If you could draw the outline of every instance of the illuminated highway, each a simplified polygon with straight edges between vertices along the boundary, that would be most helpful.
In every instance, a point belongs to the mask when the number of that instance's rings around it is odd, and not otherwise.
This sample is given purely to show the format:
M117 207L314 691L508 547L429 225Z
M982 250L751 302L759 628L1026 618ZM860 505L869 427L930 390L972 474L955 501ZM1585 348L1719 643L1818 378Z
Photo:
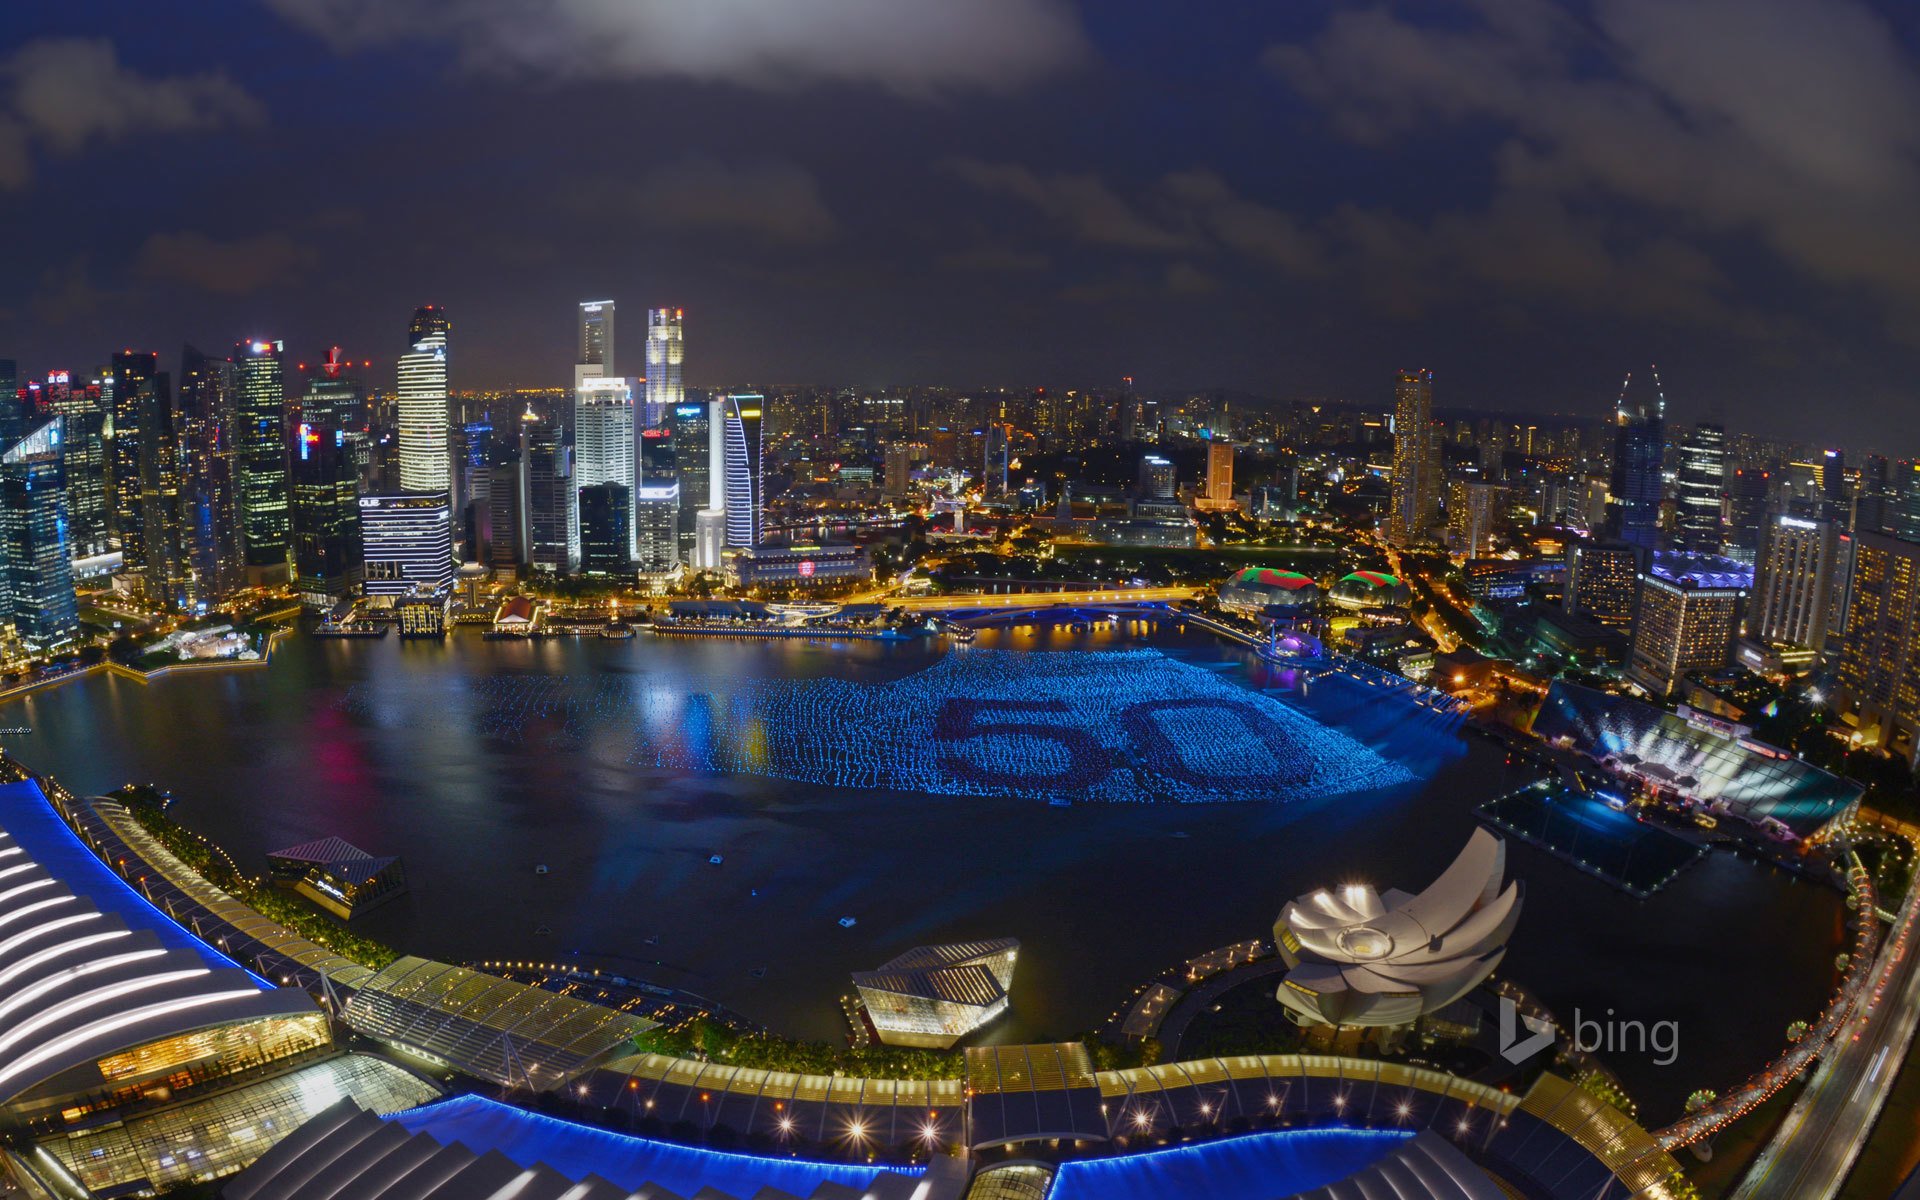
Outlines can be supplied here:
M1762 1151L1734 1196L1736 1200L1832 1200L1864 1146L1920 1025L1920 973L1915 972L1911 945L1920 908L1920 889L1915 889L1903 908L1855 1010L1842 1026L1772 1142Z
M1145 603L1176 603L1202 595L1202 589L1194 587L1144 587L1078 591L1022 592L999 594L926 596L888 600L890 605L914 612L928 612L1039 608L1061 606Z

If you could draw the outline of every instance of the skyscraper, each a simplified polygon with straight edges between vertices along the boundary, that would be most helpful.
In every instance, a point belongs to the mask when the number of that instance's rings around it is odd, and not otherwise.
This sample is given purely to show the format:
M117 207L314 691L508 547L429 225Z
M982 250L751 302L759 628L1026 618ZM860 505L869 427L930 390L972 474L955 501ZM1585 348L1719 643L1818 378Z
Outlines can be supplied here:
M1435 439L1432 420L1432 374L1430 370L1400 371L1395 381L1394 460L1388 538L1394 545L1405 546L1427 540L1439 517L1439 448Z
M362 583L360 508L358 501L358 473L344 430L303 423L296 428L295 446L290 465L292 496L292 546L294 586L303 605L323 612L356 595Z
M287 439L283 346L279 341L255 340L238 344L234 360L239 371L238 495L247 572L251 582L268 583L285 580L288 564L290 529L290 501L287 477Z
M1159 455L1144 455L1140 464L1138 489L1141 498L1172 500L1176 493L1176 471L1173 462ZM899 489L903 495L905 488Z
M182 347L179 405L186 432L186 540L198 598L211 602L223 600L246 586L246 562L238 490L238 440L243 430L239 412L239 371L231 361L210 358L190 345Z
M451 529L445 493L404 493L395 495L367 495L358 497L365 593L370 596L405 596L420 588L435 590L452 585L453 573L451 558Z
M1231 441L1216 434L1208 443L1206 488L1205 497L1208 506L1216 508L1230 507L1233 503L1234 447Z
M108 448L106 469L110 524L120 541L124 571L143 572L147 561L144 546L144 522L141 515L140 420L154 374L158 371L156 353L125 350L112 355L111 439Z
M1700 423L1680 444L1676 484L1677 518L1676 542L1683 549L1694 553L1720 554L1725 540L1722 517L1722 503L1727 484L1726 469L1725 431L1720 425Z
M1840 704L1849 722L1881 748L1912 762L1920 751L1920 544L1872 531L1858 535L1852 590L1837 672Z
M1655 696L1667 697L1690 672L1717 670L1727 665L1745 600L1754 580L1751 568L1718 556L1656 553L1642 574L1626 677Z
M614 375L615 301L610 300L582 301L578 307L578 330L576 364L576 388L583 378Z
M409 328L410 348L399 360L396 406L400 489L418 493L450 493L451 487L448 432L450 419L448 396L448 340L450 328L443 309L426 305L415 312Z
M167 373L155 373L150 386L142 390L141 432L141 512L146 560L144 571L146 593L150 601L172 612L187 609L195 602L190 547L188 543L185 428Z
M1759 467L1745 466L1733 471L1728 481L1729 513L1726 534L1727 556L1749 563L1757 563L1767 529L1767 516L1773 485L1772 473Z
M684 311L677 308L655 308L649 310L646 356L646 378L644 428L653 428L664 424L669 416L685 399L682 374L684 354Z
M526 518L528 535L527 560L533 569L566 575L579 568L579 529L577 519L578 492L575 485L572 455L560 424L552 419L530 420L525 427Z
M1657 546L1659 513L1664 493L1662 466L1664 447L1664 398L1656 368L1649 371L1650 381L1635 385L1631 373L1626 377L1615 412L1615 436L1606 531L1610 536L1651 551Z
M76 562L109 553L111 545L107 484L106 414L102 406L101 386L76 377L68 370L49 371L45 383L46 413L63 417L62 452L64 479L67 495L69 552ZM23 436L28 426L23 422L15 436Z
M342 358L341 347L330 347L326 358L320 365L320 374L310 378L300 412L301 421L314 429L342 432L349 436L366 428L365 391L360 379L351 371L352 362Z
M632 519L629 487L621 482L606 481L580 488L578 494L578 518L580 529L580 571L591 575L624 575L632 569Z
M729 548L753 548L760 544L762 529L762 416L764 400L759 394L733 393L722 400L723 412L725 545Z
M703 567L696 555L696 522L698 514L712 508L713 480L724 477L724 470L716 474L714 468L716 442L712 434L717 425L711 417L718 405L699 403L680 403L670 413L670 426L676 458L676 470L679 486L677 522L680 560L696 567Z
M1648 554L1643 548L1618 541L1579 539L1570 542L1567 553L1568 576L1564 594L1564 606L1569 612L1587 614L1604 624L1622 628L1632 624L1638 591L1638 576Z
M1835 600L1841 568L1840 542L1844 535L1834 520L1810 520L1785 514L1774 516L1756 576L1755 591L1747 623L1751 636L1765 643L1795 645L1819 651L1826 647L1831 607Z
M50 417L0 453L0 614L12 622L20 638L31 645L47 649L72 640L79 629L71 570L61 463L63 417Z
M619 484L630 498L637 481L634 396L630 380L618 377L590 377L580 380L574 396L574 484L582 490L608 483ZM632 506L621 504L628 520L624 558L633 557ZM579 516L583 523L587 515L583 508Z

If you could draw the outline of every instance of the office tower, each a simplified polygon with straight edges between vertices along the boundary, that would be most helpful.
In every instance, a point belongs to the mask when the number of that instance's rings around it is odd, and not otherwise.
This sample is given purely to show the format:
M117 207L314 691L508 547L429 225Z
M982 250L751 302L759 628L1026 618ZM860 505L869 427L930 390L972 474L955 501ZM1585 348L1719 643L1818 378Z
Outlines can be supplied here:
M632 570L633 562L630 550L633 524L628 485L617 482L607 481L578 489L580 571L593 575L624 575Z
M351 371L352 363L342 358L341 347L329 347L326 358L320 365L320 374L307 380L307 393L300 407L300 420L313 429L339 432L349 435L365 430L368 424L365 390L361 380Z
M635 416L631 381L618 377L591 377L580 380L575 392L573 416L575 486L584 489L608 483L620 484L630 497L637 482ZM632 506L622 504L629 517L626 557L633 557ZM586 514L583 508L579 517L584 522Z
M654 428L666 423L668 415L685 402L682 373L684 354L684 311L677 308L655 308L649 310L646 355L646 378L644 428Z
M1839 570L1840 540L1844 535L1835 521L1813 520L1782 514L1774 517L1756 574L1755 592L1746 623L1751 636L1764 643L1800 646L1819 651L1825 648Z
M526 519L528 533L527 562L536 570L562 574L571 573L579 567L578 493L574 483L573 460L558 421L538 418L525 424Z
M1176 492L1177 479L1174 464L1161 455L1143 455L1139 470L1138 490L1140 497L1150 499L1174 499Z
M1588 614L1605 625L1624 627L1633 624L1639 573L1648 553L1643 548L1620 542L1579 538L1568 545L1568 574L1563 603L1568 612Z
M451 487L448 433L450 422L447 361L450 327L441 308L427 305L416 312L410 324L410 348L399 359L396 398L397 449L400 491L423 493L450 493Z
M1892 532L1892 522L1897 509L1897 494L1894 489L1891 464L1885 455L1868 454L1863 464L1855 502L1855 529L1864 532Z
M296 430L290 473L292 496L291 533L294 588L304 606L326 612L359 593L363 575L357 469L344 431L302 423Z
M676 472L680 486L679 503L679 559L693 566L703 568L696 553L696 525L698 514L713 508L714 491L713 482L724 478L723 461L720 470L715 470L719 442L713 432L723 424L714 420L718 402L677 404L670 414L670 427L676 452Z
M456 541L464 562L486 562L485 547L490 536L489 517L492 454L494 435L491 419L482 419L453 424L449 432L452 482L451 511Z
M446 493L404 493L358 496L364 587L367 596L405 596L421 588L433 590L451 586L453 577L451 531Z
M23 437L28 430L27 413L22 401L24 391L18 372L17 361L0 357L0 445L9 445Z
M1664 448L1664 398L1656 368L1638 386L1628 374L1614 415L1615 433L1606 529L1607 535L1651 551L1658 540L1658 519L1664 491L1662 471Z
M188 538L185 429L167 373L158 372L141 392L143 404L140 416L141 514L145 555L144 580L148 600L170 611L181 611L194 605L191 554Z
M1690 672L1719 670L1727 665L1753 575L1751 568L1723 557L1656 552L1642 573L1626 677L1655 696L1668 696Z
M1700 424L1679 445L1679 460L1676 481L1676 544L1689 552L1719 554L1726 538L1722 520L1722 501L1726 486L1725 430L1719 425Z
M13 623L18 636L30 645L46 650L76 638L79 629L67 534L68 526L61 465L63 417L50 416L0 454L0 614Z
M182 350L178 403L182 432L184 489L183 534L196 600L215 604L248 586L239 493L238 466L241 433L239 370L232 361L211 358L188 344Z
M38 422L53 414L64 418L61 445L63 475L67 496L69 551L76 563L109 553L111 546L107 485L106 419L100 385L75 378L69 370L49 371L42 392L45 401L34 404ZM0 440L2 445L23 437L30 425L24 408L21 421L12 438Z
M669 476L657 479L646 479L640 484L634 506L634 523L636 535L635 567L643 573L660 574L672 571L680 561L680 540L681 492L680 481Z
M576 388L582 378L613 375L615 371L614 348L616 302L609 300L579 302L576 368L598 368L583 374L576 371Z
M753 548L760 544L763 520L762 469L762 423L763 397L757 394L728 394L721 403L723 408L724 482L722 508L725 514L725 544L727 548Z
M1221 437L1208 441L1206 489L1205 498L1209 506L1218 508L1231 507L1233 502L1233 484L1234 448L1232 442Z
M247 571L251 583L276 583L286 578L291 520L287 477L286 416L283 345L280 341L254 340L237 345L234 360L239 372L238 496Z
M1757 563L1768 530L1767 519L1773 483L1772 473L1757 467L1740 467L1731 473L1728 484L1728 519L1726 531L1726 554L1742 562Z
M1398 373L1395 385L1394 451L1391 502L1388 525L1388 539L1396 546L1408 546L1428 539L1439 518L1439 450L1432 427L1432 371L1423 369Z
M1854 579L1837 669L1840 708L1868 742L1912 762L1920 745L1920 544L1868 531L1857 536Z
M525 458L526 425L531 413L515 420L492 439L489 453L485 557L480 559L497 571L512 572L527 561L528 545Z
M1846 471L1844 451L1838 449L1828 449L1823 452L1819 465L1819 480L1821 489L1822 515L1839 521L1848 528L1852 527L1852 498Z
M1481 481L1456 481L1449 488L1448 529L1456 548L1470 557L1483 557L1491 552L1494 526L1499 514L1504 490L1500 485Z
M1010 458L1010 425L996 421L986 424L983 437L983 496L988 499L1003 499L1007 495Z
M127 350L112 355L112 393L106 471L110 524L121 545L123 569L136 574L145 570L144 525L140 510L141 494L140 456L141 450L140 420L144 405L150 403L151 380L158 369L157 354Z

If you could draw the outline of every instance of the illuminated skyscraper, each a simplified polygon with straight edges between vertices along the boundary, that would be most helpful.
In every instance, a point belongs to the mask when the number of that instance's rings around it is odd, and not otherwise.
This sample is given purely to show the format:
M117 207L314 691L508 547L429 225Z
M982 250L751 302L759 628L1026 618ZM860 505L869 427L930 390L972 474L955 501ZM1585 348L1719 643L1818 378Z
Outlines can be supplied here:
M12 622L20 638L31 645L48 648L73 640L79 629L67 538L66 505L61 466L63 418L54 415L0 453L0 615Z
M45 383L45 414L63 417L62 453L64 480L67 494L69 551L76 562L108 553L111 545L107 484L106 418L100 384L75 377L71 371L49 371ZM32 414L23 414L23 420L14 437L24 436Z
M1664 447L1664 398L1656 368L1636 387L1631 374L1626 377L1615 413L1615 436L1606 530L1612 537L1651 551L1657 546L1659 513L1664 493L1662 470Z
M696 525L699 514L713 509L714 481L724 479L724 460L716 471L718 443L712 433L721 424L713 419L720 405L714 403L680 403L670 413L670 426L676 458L676 473L679 485L677 523L680 561L702 569L717 567L718 563L702 564L696 552Z
M290 502L287 475L286 416L282 342L257 340L238 344L234 360L239 370L239 401L240 431L238 450L240 512L248 576L258 583L283 581L288 564L290 529Z
M1608 626L1625 627L1633 623L1638 586L1638 575L1649 553L1644 548L1617 541L1578 539L1569 543L1567 552L1568 576L1564 594L1564 607L1570 612L1589 615Z
M1728 478L1728 519L1726 532L1727 556L1750 563L1757 562L1767 530L1767 516L1773 488L1773 473L1758 467L1748 466L1735 469Z
M607 376L615 373L615 302L610 299L579 302L576 366L598 368L592 375Z
M574 440L574 486L582 490L610 483L619 485L629 498L637 480L634 395L630 380L618 377L589 377L581 379L576 387L573 418ZM624 558L633 557L632 506L623 501L621 508L628 520ZM582 509L580 519L584 522L586 514Z
M578 492L578 509L580 556L580 571L592 575L624 575L632 569L631 545L633 524L628 485L618 482L606 481L594 485L580 488Z
M246 587L246 562L238 492L238 441L243 430L239 413L239 370L232 361L210 358L190 345L183 347L179 391L179 407L184 430L186 502L183 523L197 599L215 603Z
M1205 500L1210 507L1221 508L1230 507L1233 502L1234 447L1231 441L1217 435L1208 442L1206 489Z
M1781 513L1773 518L1756 574L1755 592L1747 623L1752 636L1765 643L1801 646L1820 652L1826 645L1832 605L1844 599L1840 585L1845 565L1841 542L1847 535L1831 520L1810 520Z
M1872 743L1912 763L1920 753L1920 544L1868 531L1858 536L1853 583L1837 671L1841 704L1848 720Z
M524 425L524 466L526 481L527 560L534 569L568 575L579 568L580 548L577 515L578 498L571 451L558 421L533 419Z
M141 491L140 458L141 446L140 419L153 376L158 370L156 353L126 350L112 355L111 440L108 444L106 471L110 524L119 539L123 557L123 569L136 573L145 570L144 523L140 513Z
M1723 557L1656 552L1641 575L1627 677L1655 696L1666 697L1692 672L1719 670L1727 665L1745 601L1753 585L1753 568Z
M366 495L358 498L365 592L370 596L405 596L422 587L434 590L451 586L453 575L451 556L451 527L445 493L394 495Z
M303 423L295 430L295 444L290 466L292 493L292 537L294 586L304 606L326 612L358 593L362 582L360 507L358 501L358 473L344 430Z
M1142 458L1139 471L1139 492L1142 498L1172 500L1176 493L1176 472L1174 463L1162 456L1149 454ZM904 495L904 487L900 490Z
M1719 554L1725 540L1721 503L1726 486L1725 430L1719 425L1700 424L1679 445L1679 464L1676 482L1677 516L1677 544L1684 549L1696 553Z
M677 308L655 308L648 311L648 325L644 428L654 428L666 423L668 417L685 399L682 374L684 354L684 311Z
M674 431L666 428L644 430L641 436L640 482L634 494L633 519L635 534L634 563L640 571L651 574L670 572L682 559L680 549L681 486Z
M428 305L416 311L410 326L410 348L399 360L396 402L400 488L405 492L450 493L451 483L448 431L450 418L448 398L448 339L450 328L443 309Z
M146 557L144 574L148 600L173 612L187 609L194 603L190 546L188 541L185 424L175 400L169 376L163 372L154 375L151 386L142 390L141 435L141 514L144 525L143 540Z
M753 548L760 544L762 529L762 416L764 400L761 395L736 393L727 395L721 403L723 414L725 539L726 548Z
M1440 458L1432 421L1432 374L1430 370L1400 371L1395 381L1394 460L1388 538L1394 545L1405 546L1427 540L1439 519Z

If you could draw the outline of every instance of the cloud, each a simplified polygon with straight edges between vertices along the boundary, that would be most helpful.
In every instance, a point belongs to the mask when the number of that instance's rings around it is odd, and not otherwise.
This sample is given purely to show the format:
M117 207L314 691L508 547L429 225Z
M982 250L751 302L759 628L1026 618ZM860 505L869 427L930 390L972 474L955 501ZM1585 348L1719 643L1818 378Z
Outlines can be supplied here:
M279 15L344 50L416 40L445 40L470 70L590 79L685 78L770 90L820 83L866 84L917 97L958 90L1008 91L1085 61L1091 53L1070 0L526 0L265 0Z
M745 233L771 242L805 244L824 242L836 233L836 224L826 205L815 177L795 164L777 162L731 164L711 159L689 159L654 171L636 187L617 191L611 204L621 215L661 229Z
M214 293L236 295L250 293L274 284L283 284L316 261L316 253L281 233L269 233L223 242L197 232L155 234L149 237L135 256L134 269L138 276L160 282L183 284Z
M1079 240L1095 244L1147 251L1180 252L1196 246L1191 231L1165 227L1146 217L1093 174L1057 173L1042 175L1024 166L1008 163L990 163L972 159L953 159L943 164L944 170L982 192L1024 201L1048 216Z
M1830 285L1875 295L1911 337L1920 325L1920 125L1920 65L1881 16L1857 0L1594 0L1586 15L1538 0L1479 0L1421 7L1418 22L1379 8L1337 11L1314 39L1270 48L1265 62L1328 112L1336 129L1359 142L1385 147L1439 127L1492 128L1500 142L1488 163L1497 196L1476 218L1497 235L1503 211L1534 218L1556 204L1576 222L1600 221L1599 247L1615 264L1657 265L1697 298L1718 284L1704 248L1752 238L1794 269ZM1575 274L1597 270L1591 234L1585 246L1549 246ZM1633 232L1636 226L1667 229L1659 241ZM1518 254L1510 244L1501 256L1511 267Z
M141 133L170 133L262 123L266 115L261 105L228 77L216 72L170 77L146 77L120 64L114 45L105 39L45 38L26 43L0 62L0 187L19 188L31 180L33 146L61 154L75 154L93 143L117 141Z

